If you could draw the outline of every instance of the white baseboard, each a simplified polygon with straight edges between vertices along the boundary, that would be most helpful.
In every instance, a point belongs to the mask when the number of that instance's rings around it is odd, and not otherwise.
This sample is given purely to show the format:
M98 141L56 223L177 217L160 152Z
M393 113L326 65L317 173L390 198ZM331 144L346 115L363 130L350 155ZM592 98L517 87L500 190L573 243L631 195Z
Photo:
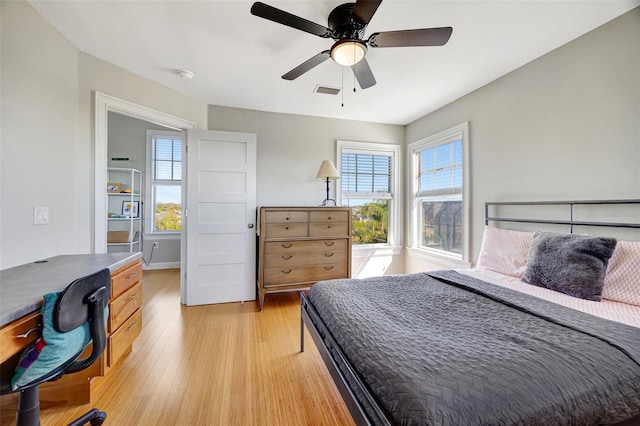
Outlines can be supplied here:
M167 269L171 269L180 268L180 262L152 262L151 264L147 265L143 261L143 270L148 270Z

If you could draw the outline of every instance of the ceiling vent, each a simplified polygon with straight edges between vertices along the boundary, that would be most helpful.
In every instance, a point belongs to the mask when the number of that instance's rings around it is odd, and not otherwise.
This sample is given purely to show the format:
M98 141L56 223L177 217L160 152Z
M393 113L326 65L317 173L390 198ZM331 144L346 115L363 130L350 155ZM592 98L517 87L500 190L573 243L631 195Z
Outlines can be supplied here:
M327 86L317 85L314 90L314 93L326 94L331 95L335 95L339 94L341 90L340 88Z

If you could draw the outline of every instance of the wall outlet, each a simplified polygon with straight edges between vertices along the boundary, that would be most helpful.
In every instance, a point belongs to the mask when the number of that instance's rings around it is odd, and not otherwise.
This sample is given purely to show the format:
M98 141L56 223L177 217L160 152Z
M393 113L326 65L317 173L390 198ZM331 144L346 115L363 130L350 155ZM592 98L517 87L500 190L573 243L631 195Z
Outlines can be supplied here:
M156 242L153 242L153 248L159 248L159 244L156 240Z

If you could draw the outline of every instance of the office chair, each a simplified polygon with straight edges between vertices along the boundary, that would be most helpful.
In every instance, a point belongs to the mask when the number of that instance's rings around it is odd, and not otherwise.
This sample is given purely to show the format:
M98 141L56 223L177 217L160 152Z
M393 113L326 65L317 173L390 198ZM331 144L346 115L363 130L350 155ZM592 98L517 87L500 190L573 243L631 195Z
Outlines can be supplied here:
M11 389L11 383L2 383L1 393L20 392L18 399L18 407L16 417L16 426L39 426L40 420L39 385L45 382L59 379L63 375L77 372L87 368L100 358L106 346L105 311L109 302L111 278L109 269L105 269L99 272L76 280L59 293L53 293L45 296L45 304L49 297L57 297L52 309L43 312L44 325L51 324L56 333L64 340L64 333L75 332L82 332L76 328L81 327L88 330L89 336L85 335L85 340L80 342L81 350L71 356L58 366L25 384L20 384ZM79 426L88 422L92 425L102 425L107 414L94 408L68 425ZM83 359L78 359L86 347L85 343L89 337L92 343L92 350L90 355ZM20 365L28 352L34 355L38 341L26 348L21 357Z

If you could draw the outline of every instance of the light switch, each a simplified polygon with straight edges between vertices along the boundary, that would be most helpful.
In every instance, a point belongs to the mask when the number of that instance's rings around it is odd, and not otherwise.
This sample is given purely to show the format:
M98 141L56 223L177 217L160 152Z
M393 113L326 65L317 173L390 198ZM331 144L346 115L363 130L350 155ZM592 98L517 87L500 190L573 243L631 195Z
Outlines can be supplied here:
M34 206L34 224L39 225L44 225L49 223L49 211L48 207L40 207L36 206L35 208Z

